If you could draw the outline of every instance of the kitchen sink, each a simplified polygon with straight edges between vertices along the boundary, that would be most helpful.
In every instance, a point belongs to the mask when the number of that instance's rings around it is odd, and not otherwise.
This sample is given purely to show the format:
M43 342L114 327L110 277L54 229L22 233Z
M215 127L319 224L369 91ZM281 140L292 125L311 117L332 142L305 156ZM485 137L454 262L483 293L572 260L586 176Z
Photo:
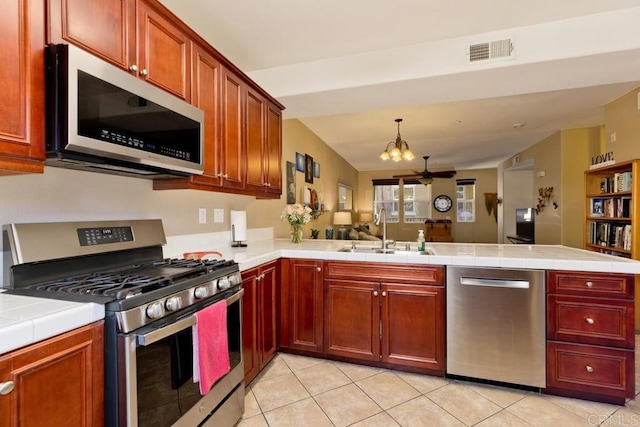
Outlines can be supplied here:
M356 253L375 254L402 254L407 255L411 254L424 255L435 255L432 249L427 249L419 251L415 250L405 250L397 248L393 248L383 249L380 247L349 247L344 247L338 250L338 252Z

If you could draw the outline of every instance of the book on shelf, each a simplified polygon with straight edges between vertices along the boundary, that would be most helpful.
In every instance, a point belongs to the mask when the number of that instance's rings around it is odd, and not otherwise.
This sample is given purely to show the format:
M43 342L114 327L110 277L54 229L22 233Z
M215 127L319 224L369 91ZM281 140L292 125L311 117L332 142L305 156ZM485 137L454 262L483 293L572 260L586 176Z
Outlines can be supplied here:
M623 196L621 197L599 198L591 198L591 206L589 216L594 217L623 218L630 218L631 196Z
M616 248L624 250L631 250L632 230L631 224L624 224L612 222L591 222L590 227L590 231L588 243L593 245L611 248Z
M604 216L603 203L604 205L604 199L594 198L592 199L591 200L591 211L590 216L595 217L600 217Z
M626 192L631 191L632 187L632 173L628 171L628 172L615 173L613 176L607 177L601 177L600 182L600 193L607 193Z

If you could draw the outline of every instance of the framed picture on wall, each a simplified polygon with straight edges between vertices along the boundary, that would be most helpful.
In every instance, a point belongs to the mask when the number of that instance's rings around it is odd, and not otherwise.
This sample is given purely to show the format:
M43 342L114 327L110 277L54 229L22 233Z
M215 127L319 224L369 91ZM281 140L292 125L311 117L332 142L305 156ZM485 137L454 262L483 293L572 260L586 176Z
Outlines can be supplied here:
M305 182L309 183L313 183L314 176L313 174L314 164L313 159L310 155L305 155Z
M295 180L296 170L296 165L292 162L286 161L286 192L287 196L286 201L287 204L296 204L296 184Z
M296 170L300 172L304 172L305 170L305 155L300 153L296 153L296 157L295 162Z
M313 174L314 178L320 178L320 164L316 162L313 162Z

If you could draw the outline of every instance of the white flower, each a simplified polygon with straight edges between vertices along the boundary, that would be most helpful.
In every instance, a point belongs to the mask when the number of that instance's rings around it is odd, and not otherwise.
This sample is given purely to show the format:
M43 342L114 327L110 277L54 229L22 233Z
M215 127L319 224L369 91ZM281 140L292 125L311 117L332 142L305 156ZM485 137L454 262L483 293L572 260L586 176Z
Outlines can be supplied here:
M292 225L301 225L310 222L311 218L310 214L312 211L310 207L302 204L297 204L293 205L289 205L285 206L281 215L281 219L285 219Z

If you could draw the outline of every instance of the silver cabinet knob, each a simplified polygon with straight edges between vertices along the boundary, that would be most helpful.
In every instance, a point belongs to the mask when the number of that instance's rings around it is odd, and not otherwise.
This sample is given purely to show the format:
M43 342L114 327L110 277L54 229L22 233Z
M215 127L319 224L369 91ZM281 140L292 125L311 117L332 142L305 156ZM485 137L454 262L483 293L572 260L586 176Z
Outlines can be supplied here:
M129 69L132 72L137 72L138 70L138 68L136 64L134 64L130 66Z
M588 365L587 364L585 368L587 372L591 373L595 370L594 369L592 366Z
M593 288L593 282L589 281L586 282L586 287L591 288Z
M321 267L317 267L317 271L320 272L321 272Z
M228 178L228 174L225 173L221 176L226 179Z
M373 291L373 295L376 296L378 296L378 291Z
M223 174L222 176L222 173L218 173L215 175L219 178L222 178Z
M174 296L169 298L168 298L165 303L165 308L169 311L175 311L181 308L181 298L178 296Z
M383 291L382 294L383 297L386 297L387 294L386 291Z
M0 395L7 395L13 391L15 387L15 383L12 381L7 381L5 382L1 382L0 385Z
M140 72L141 75L146 77L147 75L148 77L148 70L146 69L142 69Z
M592 325L596 322L595 321L593 318L589 317L588 317L585 319L588 324Z

